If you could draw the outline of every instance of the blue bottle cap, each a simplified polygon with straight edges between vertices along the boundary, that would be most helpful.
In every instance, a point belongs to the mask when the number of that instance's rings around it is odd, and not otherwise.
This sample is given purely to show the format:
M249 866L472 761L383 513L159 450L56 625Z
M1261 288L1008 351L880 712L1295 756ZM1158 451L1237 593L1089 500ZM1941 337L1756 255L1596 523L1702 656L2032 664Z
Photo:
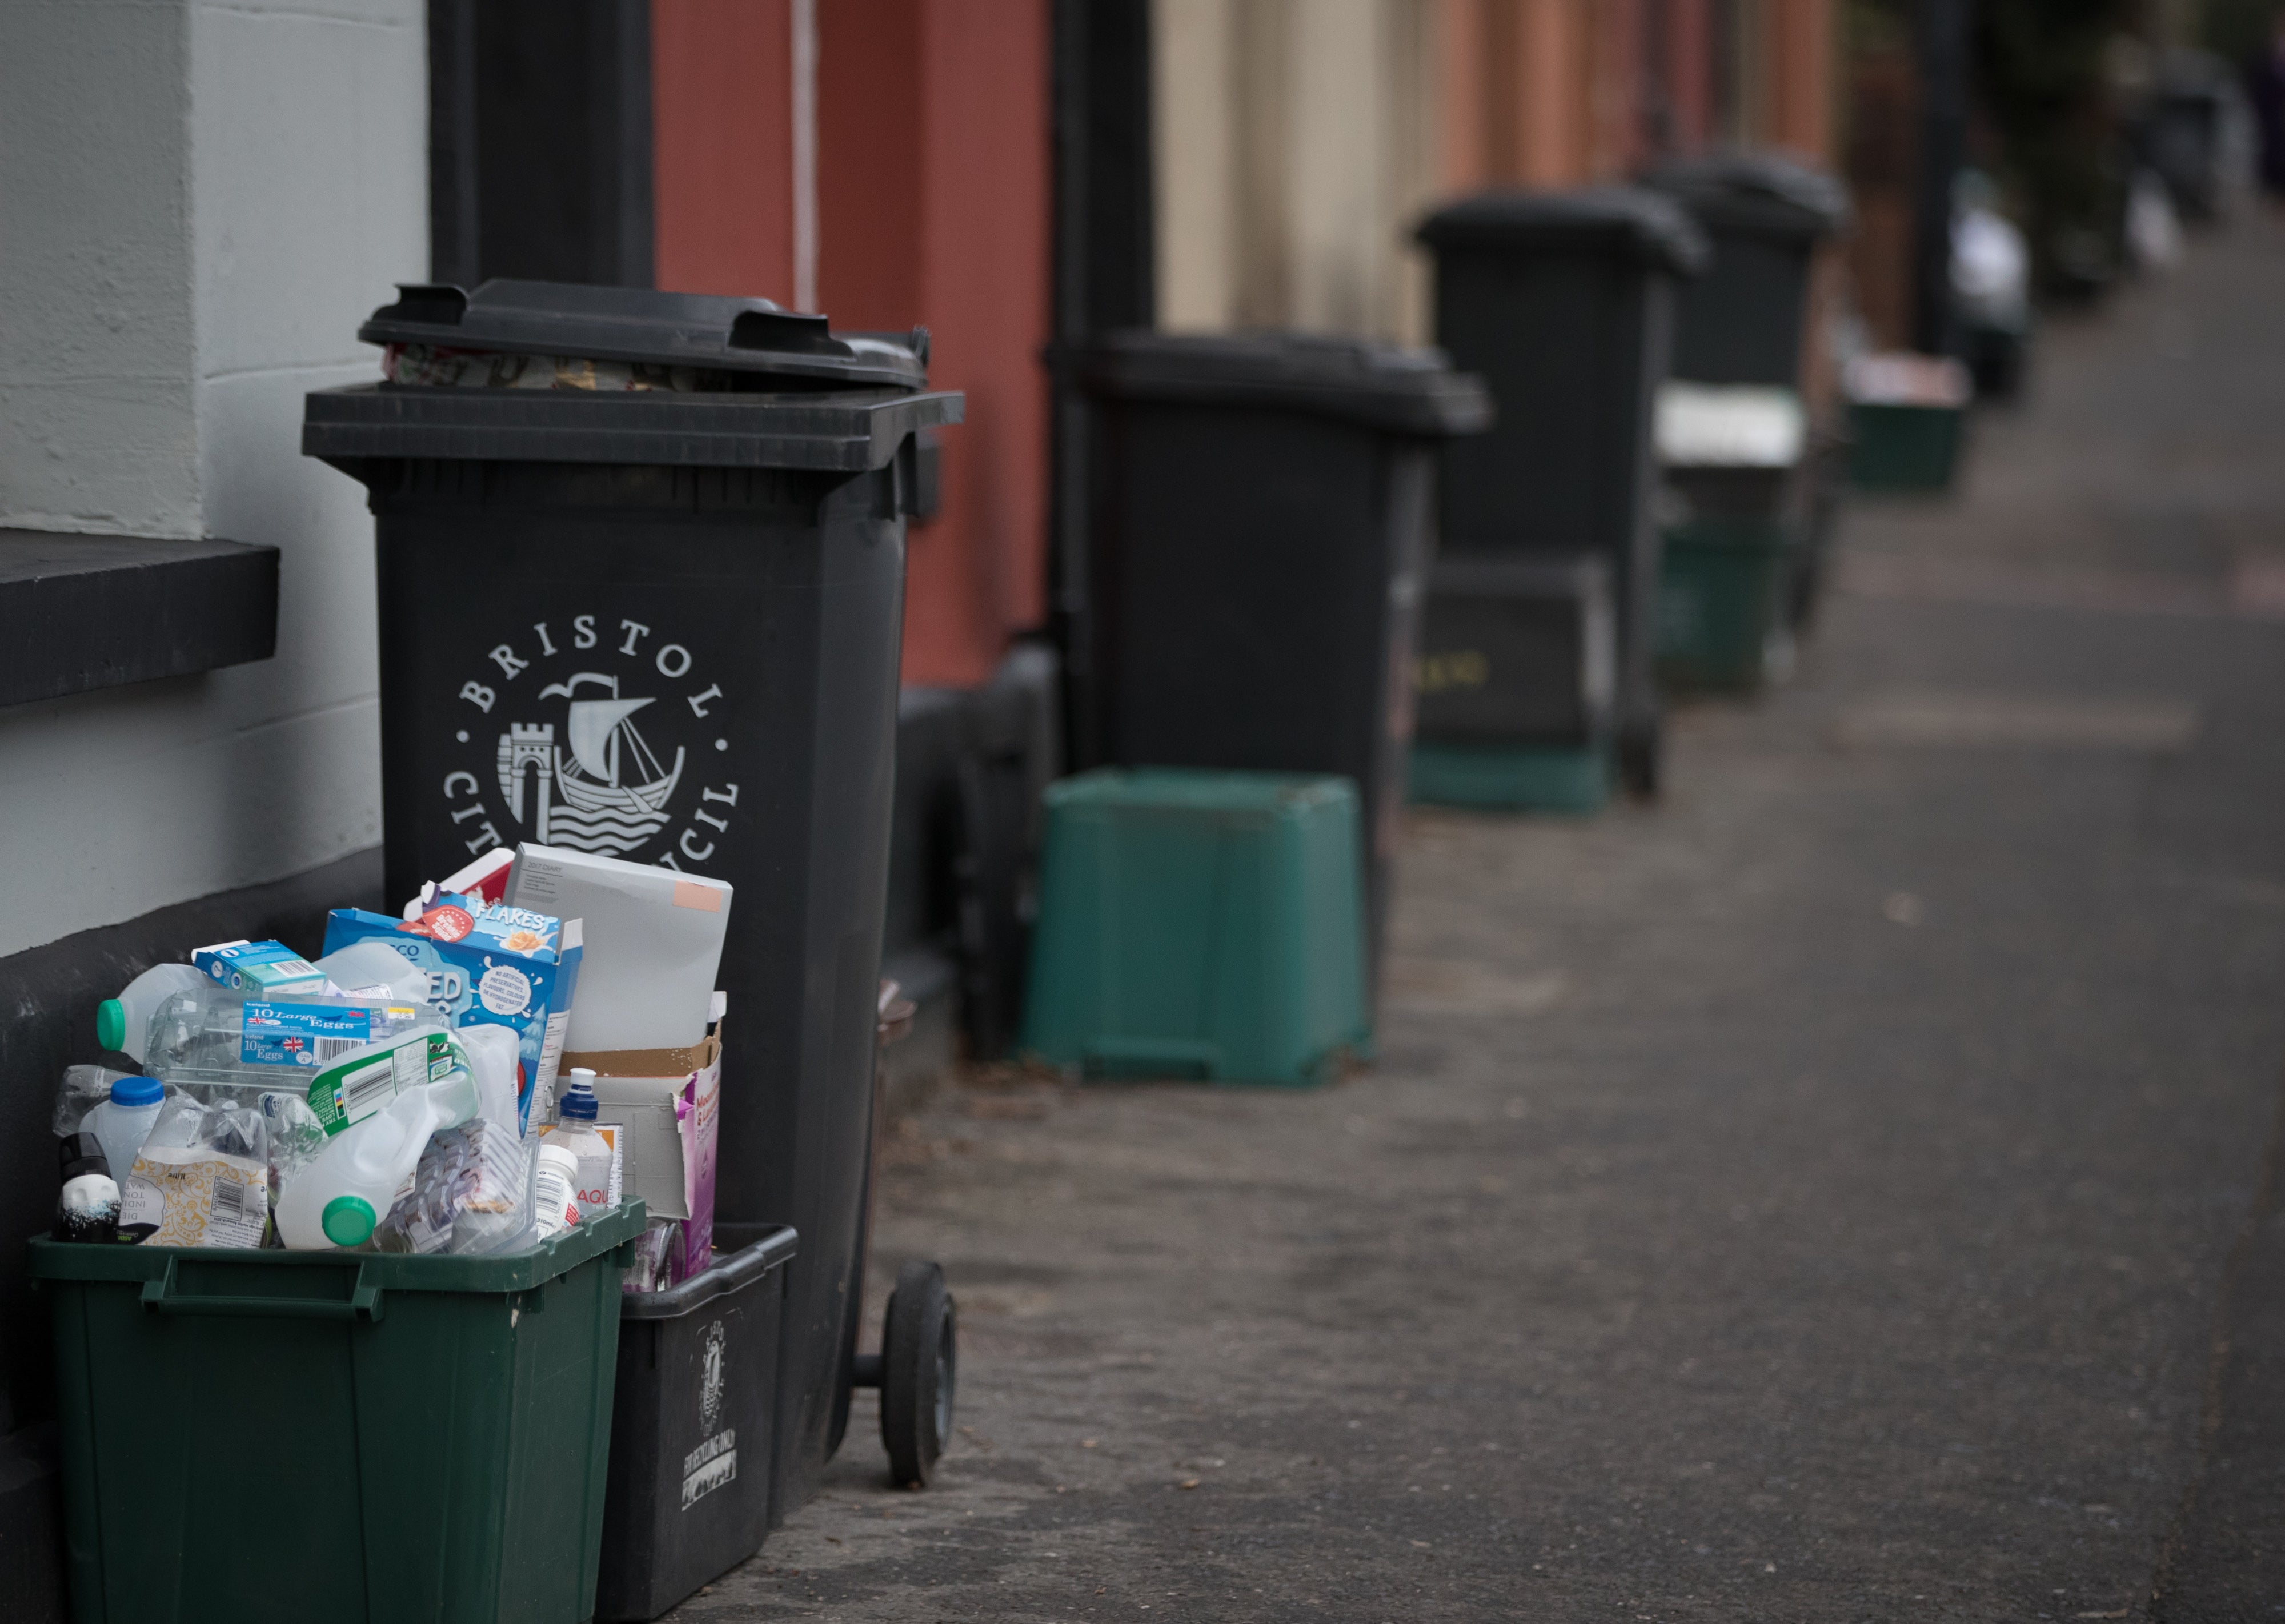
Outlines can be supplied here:
M112 1102L126 1107L140 1107L160 1103L163 1096L163 1087L158 1080L145 1077L134 1077L117 1079L112 1085L109 1096Z
M561 1099L558 1113L561 1118L588 1121L595 1120L598 1114L598 1102L591 1087L585 1080L573 1083Z

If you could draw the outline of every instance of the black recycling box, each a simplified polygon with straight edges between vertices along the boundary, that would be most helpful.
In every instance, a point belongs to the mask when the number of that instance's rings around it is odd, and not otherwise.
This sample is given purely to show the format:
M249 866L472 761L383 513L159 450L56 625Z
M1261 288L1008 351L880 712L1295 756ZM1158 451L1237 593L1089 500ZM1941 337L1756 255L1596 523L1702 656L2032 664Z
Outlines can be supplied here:
M1599 557L1551 560L1463 557L1442 560L1433 567L1416 670L1418 736L1422 741L1529 741L1565 745L1591 744L1608 732L1615 694L1614 639L1606 569Z
M720 973L739 1036L725 1051L717 1210L720 1220L791 1224L801 1252L788 1267L774 1447L779 1513L807 1499L845 1426L861 1288L878 977L890 833L907 514L915 498L918 433L960 419L961 396L924 391L925 336L844 335L766 302L495 280L476 288L407 287L359 335L388 347L387 381L308 396L302 449L364 482L376 519L386 876L392 902L492 847L534 840L720 879L736 888Z
M672 1290L623 1297L595 1616L600 1624L654 1619L758 1549L773 1522L770 1463L786 1266L797 1251L797 1233L784 1227L718 1227L713 1266Z

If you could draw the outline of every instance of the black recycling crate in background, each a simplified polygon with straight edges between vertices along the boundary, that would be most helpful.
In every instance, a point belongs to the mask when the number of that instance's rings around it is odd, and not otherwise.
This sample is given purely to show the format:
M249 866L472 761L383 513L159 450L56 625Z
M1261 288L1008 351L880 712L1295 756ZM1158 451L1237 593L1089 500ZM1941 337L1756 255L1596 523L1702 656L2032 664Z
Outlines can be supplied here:
M302 448L365 482L377 524L386 887L393 901L492 846L536 840L716 877L736 888L720 974L727 1001L717 1209L719 1220L791 1224L802 1239L787 1276L773 1445L776 1515L809 1498L846 1424L862 1285L865 1193L873 1132L876 1004L889 844L907 508L915 500L919 431L959 420L961 396L925 391L925 335L834 335L823 319L750 300L494 280L475 290L407 286L359 335L390 347L389 381L310 395ZM521 794L524 765L561 777L570 704L601 698L632 702L608 795L583 781L581 804Z
M1423 569L1431 552L1437 444L1484 428L1491 412L1482 387L1435 353L1284 333L1209 336L1135 332L1109 334L1060 357L1089 404L1091 507L1083 612L1069 657L1076 766L1173 766L1343 774L1357 783L1364 821L1368 985L1377 985L1410 731L1409 671Z
M1676 283L1698 271L1707 256L1703 235L1671 199L1636 188L1604 187L1567 192L1497 192L1461 200L1428 217L1417 232L1435 257L1436 339L1458 368L1480 375L1493 394L1497 416L1489 434L1450 443L1442 455L1440 537L1443 556L1598 557L1607 571L1616 627L1614 745L1622 775L1640 793L1656 788L1659 710L1652 665L1658 576L1653 416L1657 389L1669 373ZM1519 756L1574 747L1524 735L1509 743Z
M1589 812L1608 796L1606 762L1616 702L1615 628L1606 561L1591 555L1558 559L1461 555L1441 560L1431 569L1416 663L1417 732L1409 773L1412 798L1440 804ZM1516 740L1538 741L1540 749L1519 751Z
M797 1233L784 1227L725 1226L716 1231L714 1264L677 1288L623 1298L595 1618L601 1624L653 1619L758 1549L772 1524L771 1468L786 1266L797 1251Z

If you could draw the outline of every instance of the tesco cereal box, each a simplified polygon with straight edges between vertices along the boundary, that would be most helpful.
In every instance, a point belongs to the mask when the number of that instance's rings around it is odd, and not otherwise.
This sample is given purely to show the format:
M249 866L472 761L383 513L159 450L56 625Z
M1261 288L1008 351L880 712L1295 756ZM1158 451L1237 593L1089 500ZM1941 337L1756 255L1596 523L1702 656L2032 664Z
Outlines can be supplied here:
M518 1032L520 1041L519 1108L526 1124L546 1114L574 997L582 951L581 923L463 897L445 897L411 922L359 909L336 909L329 916L325 948L326 954L362 939L381 940L429 975L429 1001L442 1008L452 1025L503 1024Z

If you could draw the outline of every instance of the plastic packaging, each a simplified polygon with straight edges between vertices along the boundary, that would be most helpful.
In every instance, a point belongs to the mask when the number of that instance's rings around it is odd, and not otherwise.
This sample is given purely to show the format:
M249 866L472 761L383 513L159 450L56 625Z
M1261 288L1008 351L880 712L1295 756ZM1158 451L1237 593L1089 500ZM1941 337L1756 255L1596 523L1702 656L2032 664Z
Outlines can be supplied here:
M151 1021L160 1004L171 994L197 991L211 985L197 969L187 964L162 963L147 969L129 984L115 999L104 1000L98 1007L97 1026L98 1041L106 1050L125 1054L140 1064L145 1061L147 1040Z
M122 1193L112 1176L99 1141L91 1134L77 1133L66 1137L59 1146L62 1183L51 1233L53 1239L65 1242L109 1243L117 1239Z
M320 958L316 965L343 996L377 998L397 1002L437 1002L428 973L381 939L356 941Z
M402 1090L384 1109L334 1134L330 1143L282 1188L278 1212L278 1233L287 1248L318 1250L360 1245L372 1237L381 1219L390 1212L434 1134L466 1124L476 1116L478 1099L475 1079L466 1065L455 1065L437 1080Z
M122 1186L121 1233L160 1245L254 1247L263 1244L269 1214L268 1126L259 1110L232 1102L209 1105L181 1094L169 1098Z
M386 1042L423 1024L439 1024L438 1012L422 1004L367 999L298 998L277 1000L253 999L200 979L192 987L167 992L151 1008L141 1059L148 1073L165 1081L245 1085L261 1088L281 1087L282 1078L323 1067L369 1044ZM112 1046L105 1016L98 1015L98 1028ZM103 1006L106 1011L127 1001L123 996Z
M94 1065L75 1065L66 1068L57 1093L51 1120L51 1131L59 1138L84 1130L85 1118L95 1106L109 1099L112 1085L137 1074Z
M580 1220L575 1193L577 1167L576 1157L565 1147L541 1142L538 1148L534 1171L533 1221L538 1239L544 1241L569 1228Z
M531 1165L536 1145L521 1138L516 1093L517 1034L506 1027L467 1027L457 1034L467 1050L477 1100L475 1119L435 1134L420 1156L410 1192L401 1196L374 1232L374 1245L383 1251L446 1251L461 1256L504 1250L524 1237L531 1228Z
M531 1160L538 1143L517 1139L494 1121L480 1117L459 1127L437 1132L421 1152L413 1174L412 1192L401 1196L374 1231L373 1244L381 1251L478 1255L503 1250L525 1238L532 1225Z
M106 1162L113 1168L131 1169L139 1150L160 1118L164 1103L164 1092L160 1082L146 1077L122 1077L110 1085L106 1098L87 1111L77 1130L99 1140Z

